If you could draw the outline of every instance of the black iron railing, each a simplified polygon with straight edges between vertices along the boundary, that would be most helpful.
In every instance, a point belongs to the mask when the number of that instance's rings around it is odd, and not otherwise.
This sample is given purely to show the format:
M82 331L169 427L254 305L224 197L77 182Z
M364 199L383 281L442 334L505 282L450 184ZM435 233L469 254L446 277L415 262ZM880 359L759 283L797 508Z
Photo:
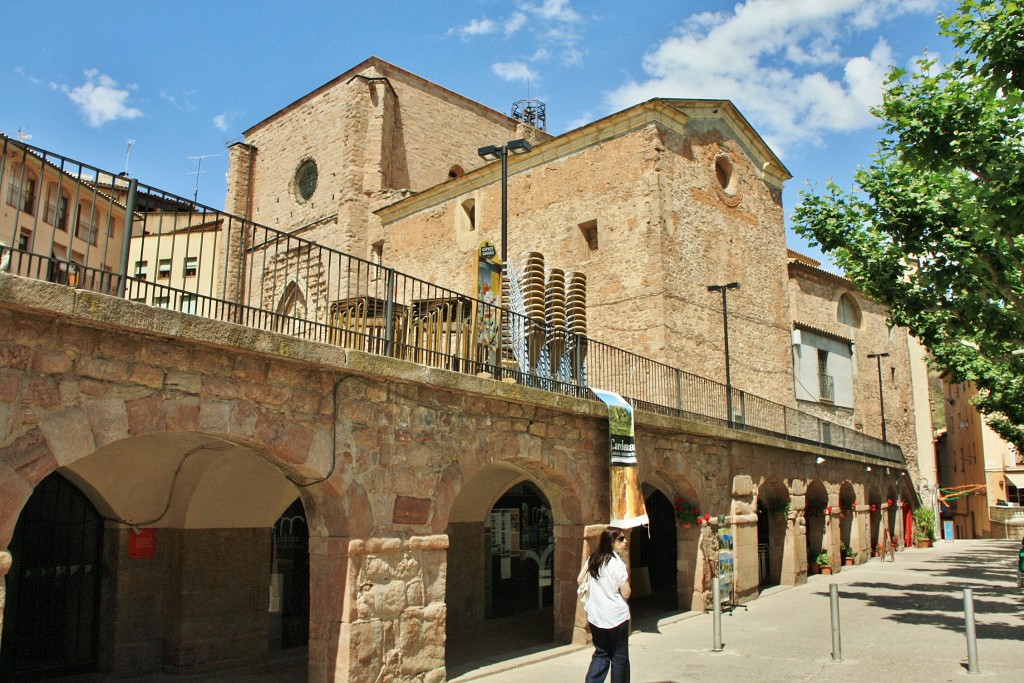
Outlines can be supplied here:
M0 187L9 186L6 205L0 207L0 265L8 272L129 299L140 303L464 373L487 375L570 395L593 398L589 386L617 392L643 410L879 458L903 465L899 447L846 427L733 388L731 399L734 414L729 421L727 386L589 338L549 328L543 321L528 319L489 303L273 228L268 227L6 138L1 138ZM517 327L543 343L548 364L536 364L537 349L520 348L508 332ZM34 206L25 211L28 182L32 181ZM485 334L488 322L498 321L502 334ZM68 207L73 215L49 209L54 206ZM88 227L68 232L68 218L72 225Z

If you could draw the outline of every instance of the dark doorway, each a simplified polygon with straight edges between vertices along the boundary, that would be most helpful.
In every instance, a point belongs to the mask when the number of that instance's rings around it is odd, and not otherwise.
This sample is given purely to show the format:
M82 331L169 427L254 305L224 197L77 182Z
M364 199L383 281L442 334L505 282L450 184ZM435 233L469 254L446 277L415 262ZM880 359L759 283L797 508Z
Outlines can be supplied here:
M273 528L271 577L273 593L278 603L272 606L270 650L305 646L308 642L309 612L309 537L304 508L300 499L296 499L282 515ZM275 621L274 606L279 608L279 628L275 628Z
M485 544L487 580L484 587L488 594L486 618L507 617L553 606L552 578L554 541L551 507L538 489L529 482L521 482L508 490L493 506L488 520Z
M759 587L766 587L777 583L772 581L770 559L771 539L770 528L770 520L768 507L763 500L759 499L757 503L757 528Z
M0 661L0 678L24 680L93 671L97 669L98 632L102 560L103 518L76 486L58 473L53 473L40 482L27 502L16 525L10 547L13 564L8 576Z
M677 581L677 549L675 509L669 499L656 489L644 500L650 523L648 527L638 527L631 532L629 548L633 594L631 604L635 616L639 613L646 615L678 610Z

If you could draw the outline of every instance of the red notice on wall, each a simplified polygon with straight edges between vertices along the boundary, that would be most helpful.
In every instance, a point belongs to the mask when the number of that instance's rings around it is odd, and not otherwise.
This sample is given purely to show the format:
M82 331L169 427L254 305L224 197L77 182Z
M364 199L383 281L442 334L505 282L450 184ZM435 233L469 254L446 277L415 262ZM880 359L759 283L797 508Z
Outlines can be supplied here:
M155 530L152 528L143 528L136 531L133 529L129 534L129 547L128 554L129 558L153 558L155 550Z

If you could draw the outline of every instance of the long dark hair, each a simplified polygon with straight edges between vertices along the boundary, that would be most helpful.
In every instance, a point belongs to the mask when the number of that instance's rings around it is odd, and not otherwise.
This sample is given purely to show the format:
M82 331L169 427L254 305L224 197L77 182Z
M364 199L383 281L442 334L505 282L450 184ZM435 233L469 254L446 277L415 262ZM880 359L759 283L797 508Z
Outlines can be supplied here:
M613 544L619 537L625 535L625 531L619 527L608 526L601 534L598 547L596 551L592 553L588 561L588 571L595 579L599 578L600 569L611 559L613 552Z

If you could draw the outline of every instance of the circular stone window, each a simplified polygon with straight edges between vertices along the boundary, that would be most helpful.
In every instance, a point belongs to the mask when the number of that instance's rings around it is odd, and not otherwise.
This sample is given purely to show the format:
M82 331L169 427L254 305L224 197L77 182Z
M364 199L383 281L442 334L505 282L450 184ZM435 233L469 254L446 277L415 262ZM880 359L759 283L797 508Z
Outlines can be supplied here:
M296 172L295 178L295 182L298 195L302 201L308 200L313 194L316 188L318 175L317 164L311 159L307 159L301 163Z
M716 180L715 190L720 200L733 208L740 203L739 188L739 182L732 160L724 153L720 153L714 159L714 169Z
M717 157L715 161L715 170L717 180L721 188L726 194L731 196L736 194L736 182L733 165L730 159L726 156L722 155Z

